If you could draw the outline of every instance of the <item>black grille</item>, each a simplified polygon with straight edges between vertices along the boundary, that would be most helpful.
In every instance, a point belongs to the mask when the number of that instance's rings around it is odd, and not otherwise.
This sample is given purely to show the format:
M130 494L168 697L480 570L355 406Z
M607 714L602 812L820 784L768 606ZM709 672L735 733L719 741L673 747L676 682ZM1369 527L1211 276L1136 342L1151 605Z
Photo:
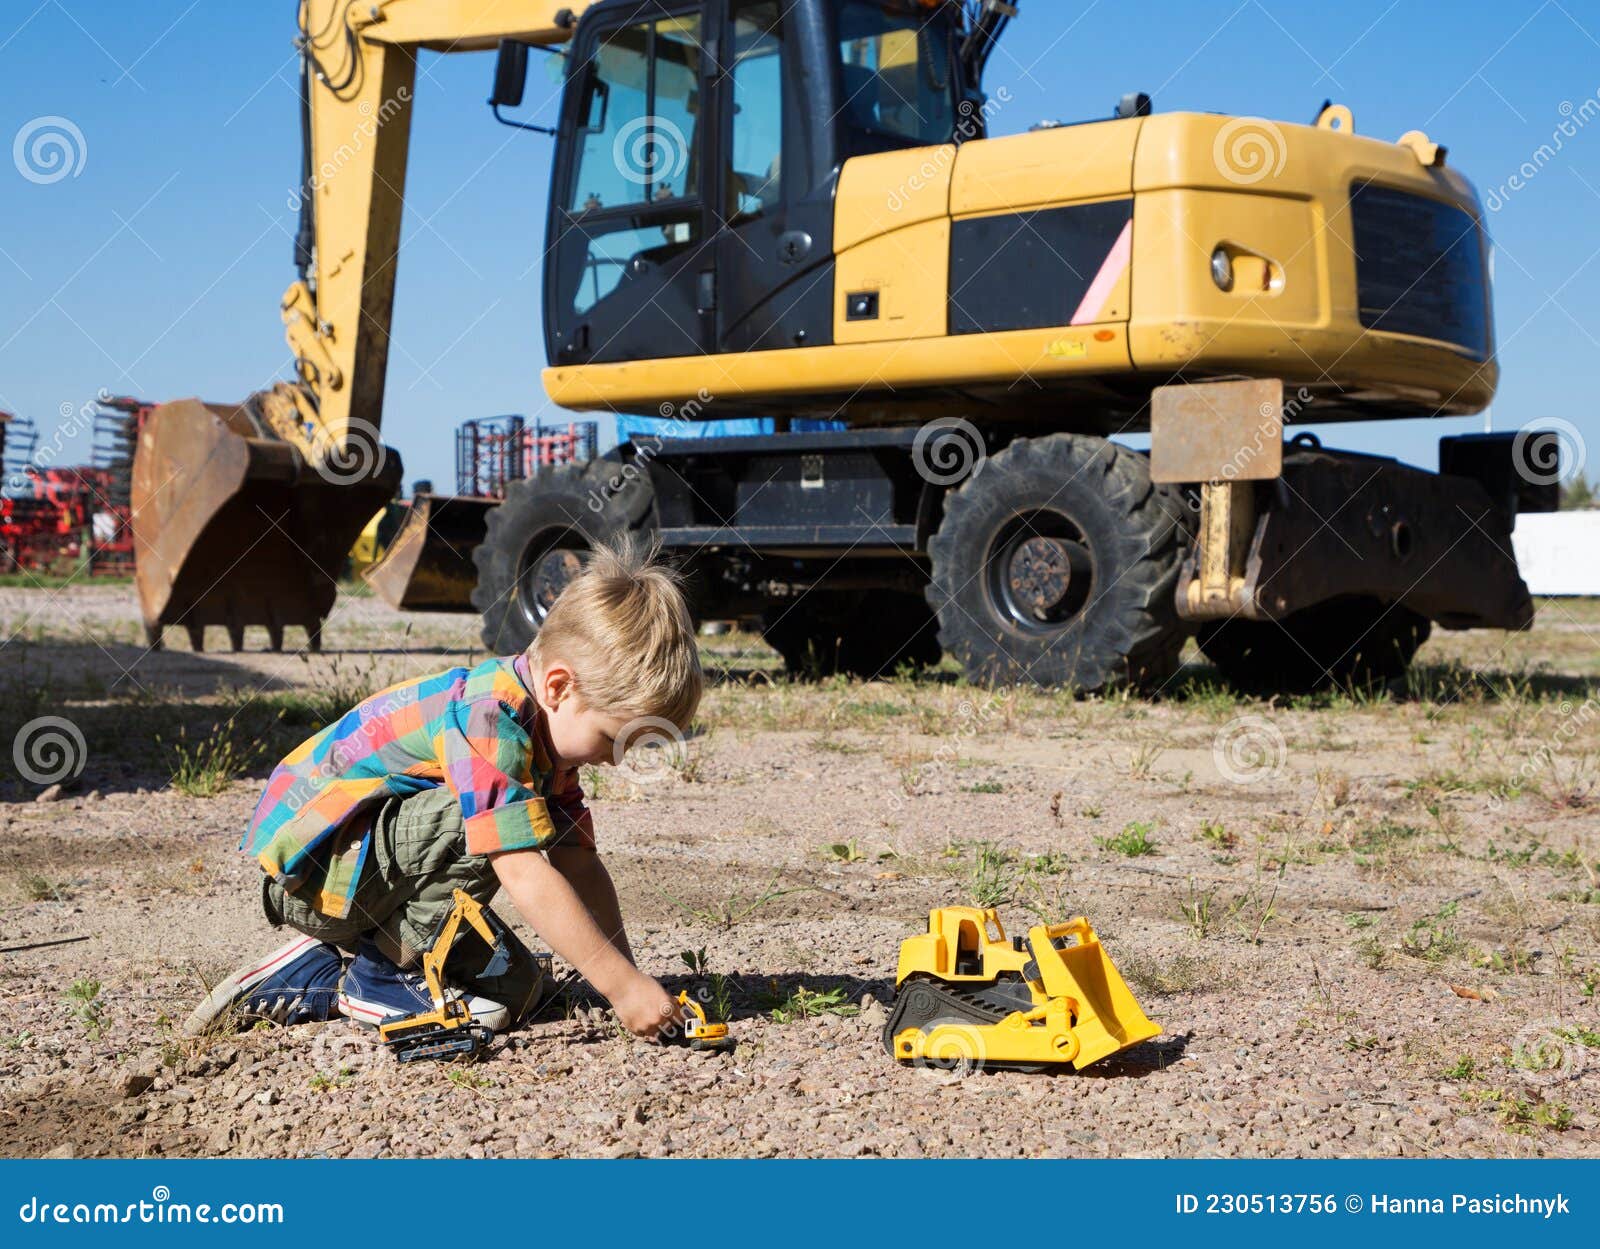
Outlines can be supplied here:
M1357 282L1361 324L1370 329L1418 336L1448 342L1484 358L1488 349L1488 296L1481 231L1473 217L1454 205L1372 184L1357 184L1351 193L1357 263Z

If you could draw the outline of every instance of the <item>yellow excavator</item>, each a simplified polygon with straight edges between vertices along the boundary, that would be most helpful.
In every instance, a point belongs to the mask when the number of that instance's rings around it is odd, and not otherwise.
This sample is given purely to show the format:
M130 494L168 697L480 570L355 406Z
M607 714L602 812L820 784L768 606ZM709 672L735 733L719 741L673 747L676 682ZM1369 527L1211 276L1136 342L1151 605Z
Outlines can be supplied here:
M603 458L513 485L472 554L485 645L504 653L527 644L589 544L629 531L651 534L684 564L705 617L755 617L792 670L881 672L954 654L972 679L1097 689L1116 681L1164 682L1191 633L1231 681L1268 690L1387 679L1403 669L1432 626L1525 628L1533 611L1508 541L1517 511L1550 507L1549 475L1517 471L1542 448L1512 435L1442 439L1440 472L1325 448L1293 424L1474 414L1497 386L1486 233L1477 193L1420 131L1389 141L1356 134L1349 109L1328 103L1310 124L1155 110L1145 94L1126 95L1109 119L988 137L1011 91L984 78L994 48L1023 6L996 0L613 0L587 5L500 0L301 0L303 219L283 315L297 376L239 404L167 403L146 423L133 478L139 590L151 641L177 623L200 645L206 625L265 625L275 647L290 623L318 638L350 543L395 490L401 465L379 436L415 74L421 55L497 48L494 116L516 126L533 50L562 57L544 257L544 390L561 407L696 419L769 417L774 433L747 437L634 439ZM1148 454L1111 438L1148 432ZM816 417L843 427L801 432Z

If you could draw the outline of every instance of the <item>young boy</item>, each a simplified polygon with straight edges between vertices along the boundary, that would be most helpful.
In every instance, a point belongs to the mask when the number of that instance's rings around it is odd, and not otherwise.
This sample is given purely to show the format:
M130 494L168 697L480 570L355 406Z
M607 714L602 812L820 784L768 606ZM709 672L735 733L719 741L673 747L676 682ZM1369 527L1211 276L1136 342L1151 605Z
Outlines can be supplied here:
M581 765L620 762L632 722L648 717L687 729L704 688L692 622L676 575L636 548L600 549L560 596L528 652L407 682L375 694L291 753L274 771L240 845L264 868L262 902L268 920L303 934L273 953L245 965L200 1002L184 1027L193 1036L225 1014L297 1023L343 1015L369 1025L432 1008L419 963L459 888L486 904L501 887L533 930L607 998L628 1030L647 1039L679 1017L675 999L634 964L612 882L598 854L577 771ZM499 942L492 953L476 935L458 942L444 972L479 1021L498 1031L519 1024L538 1007L544 987L539 963L490 911Z

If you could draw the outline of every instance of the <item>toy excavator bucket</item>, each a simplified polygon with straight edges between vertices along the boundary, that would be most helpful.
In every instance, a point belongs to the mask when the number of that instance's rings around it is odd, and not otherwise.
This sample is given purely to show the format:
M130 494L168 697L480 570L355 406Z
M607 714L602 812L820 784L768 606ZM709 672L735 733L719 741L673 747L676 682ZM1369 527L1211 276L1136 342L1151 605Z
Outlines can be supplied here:
M1085 918L1080 917L1064 924L1031 928L1029 941L1039 965L1043 985L1050 998L1065 997L1077 1003L1072 1031L1080 1044L1072 1063L1078 1070L1132 1045L1159 1035L1161 1030L1144 1013ZM1063 945L1065 937L1077 936L1077 945Z
M477 576L472 554L484 539L488 512L498 501L486 498L418 495L382 557L362 574L364 580L388 605L400 610L433 611L469 610Z
M137 586L149 645L159 647L165 626L183 625L195 650L203 649L206 625L225 626L234 650L242 649L245 626L265 626L273 650L281 650L285 625L305 627L311 649L319 649L322 624L332 607L347 552L369 518L392 496L403 471L398 456L382 448L346 473L342 464L321 472L306 463L298 449L275 434L247 405L223 406L187 399L161 405L152 412L140 434L133 466L131 496Z

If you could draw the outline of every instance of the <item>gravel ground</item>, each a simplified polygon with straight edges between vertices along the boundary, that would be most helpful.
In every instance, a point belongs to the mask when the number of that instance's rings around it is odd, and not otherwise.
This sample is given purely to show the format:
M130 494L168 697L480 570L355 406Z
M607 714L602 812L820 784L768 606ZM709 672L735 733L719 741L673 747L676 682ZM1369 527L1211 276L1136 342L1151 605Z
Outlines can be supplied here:
M1197 658L1170 697L1155 702L976 691L945 674L913 681L796 686L772 679L772 654L740 634L707 641L716 681L685 757L642 784L602 773L592 806L642 964L674 987L693 985L679 951L698 949L731 986L736 1054L713 1057L643 1045L621 1035L600 1002L579 990L473 1066L400 1065L343 1022L184 1041L173 1030L208 982L279 940L256 909L258 870L233 851L268 766L316 723L316 706L468 657L476 638L470 617L399 617L368 598L342 598L321 657L143 649L129 586L96 585L53 592L0 589L0 988L0 1113L10 1153L23 1155L1144 1156L1600 1155L1600 837L1596 831L1600 606L1551 603L1530 635L1472 634L1430 642L1411 687L1380 698L1272 704L1235 700ZM995 895L1013 931L1042 914L1087 914L1163 1036L1077 1074L958 1073L894 1066L879 1039L901 939L923 928L929 908ZM11 771L13 736L42 715L66 717L85 738L85 771L51 802ZM168 785L180 759L224 747L241 755L241 775L211 797L189 797ZM801 989L843 1012L792 1018Z

